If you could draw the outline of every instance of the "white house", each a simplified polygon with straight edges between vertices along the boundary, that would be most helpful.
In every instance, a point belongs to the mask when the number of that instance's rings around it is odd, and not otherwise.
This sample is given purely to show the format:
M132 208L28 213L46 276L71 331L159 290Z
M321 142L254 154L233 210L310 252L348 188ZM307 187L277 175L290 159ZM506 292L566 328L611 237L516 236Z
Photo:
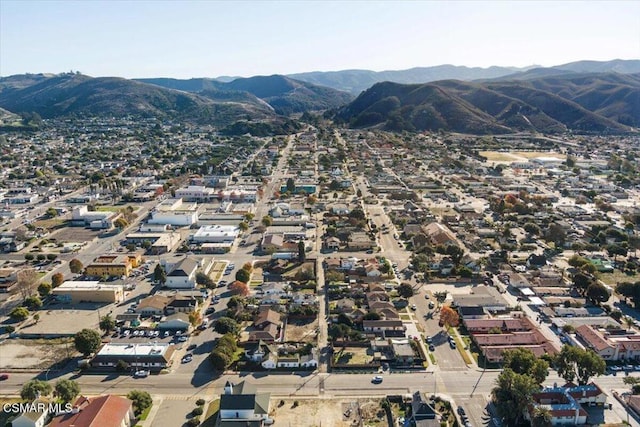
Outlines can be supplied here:
M49 414L49 405L51 402L41 399L35 399L32 403L34 411L23 412L10 423L14 427L43 427Z
M225 383L224 392L220 398L219 418L221 427L229 426L248 425L262 425L261 421L268 420L270 397L270 393L258 393L255 386L244 381L236 385L229 382Z
M208 274L213 263L211 259L197 258L187 256L174 263L164 260L162 262L167 273L165 286L172 289L194 289L196 286L196 276L198 271L202 271L204 274Z

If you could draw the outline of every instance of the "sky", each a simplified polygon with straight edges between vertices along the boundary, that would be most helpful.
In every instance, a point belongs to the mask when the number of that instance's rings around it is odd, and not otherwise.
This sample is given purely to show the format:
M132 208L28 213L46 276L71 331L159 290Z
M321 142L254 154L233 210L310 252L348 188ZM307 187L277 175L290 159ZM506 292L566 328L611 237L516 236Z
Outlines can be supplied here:
M176 78L263 75L351 69L394 70L445 64L486 67L494 65L503 66L557 65L578 60L640 59L640 1L435 1L334 1L312 0L286 1L113 1L0 0L0 76L25 73L59 73L73 70L92 76L118 76L127 78L164 77Z

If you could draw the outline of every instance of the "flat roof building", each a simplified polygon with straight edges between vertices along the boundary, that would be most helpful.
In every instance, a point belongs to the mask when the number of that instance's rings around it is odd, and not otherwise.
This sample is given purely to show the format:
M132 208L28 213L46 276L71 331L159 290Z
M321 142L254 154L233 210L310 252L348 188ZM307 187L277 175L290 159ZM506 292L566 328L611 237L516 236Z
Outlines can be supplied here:
M58 287L51 290L51 293L61 302L76 304L82 302L90 302L113 303L122 301L124 298L124 291L122 285L102 283L98 281L66 281Z

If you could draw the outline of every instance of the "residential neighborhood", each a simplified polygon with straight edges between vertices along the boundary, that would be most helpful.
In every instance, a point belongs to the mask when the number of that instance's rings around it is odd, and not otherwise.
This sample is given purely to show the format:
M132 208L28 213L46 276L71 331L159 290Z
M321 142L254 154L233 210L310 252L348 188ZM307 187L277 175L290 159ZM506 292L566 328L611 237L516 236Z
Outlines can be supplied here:
M286 397L341 396L353 377L353 396L386 396L396 425L514 425L546 414L552 424L588 425L626 421L628 413L634 414L631 386L640 374L639 260L640 192L623 174L638 163L626 154L633 141L621 136L602 149L596 136L554 140L502 137L472 139L461 135L413 134L402 137L394 133L313 127L287 137L221 137L212 129L149 122L136 123L111 121L79 121L72 124L78 152L67 152L61 123L27 137L15 132L5 137L5 167L1 173L0 286L1 316L0 368L15 394L28 375L41 382L72 374L89 398L76 394L73 414L38 413L55 425L75 425L102 405L117 406L123 425L165 425L139 419L143 410L157 418L170 408L172 391L160 387L194 387L203 402L188 419L192 426L210 419L220 426L279 424L278 413L300 407L279 403ZM503 375L529 375L511 368L515 357L544 361L544 374L527 395L526 405L510 419L504 411ZM135 399L90 392L101 377L125 379L129 391L151 384L152 405L138 412ZM593 354L601 361L578 374L565 366L577 366ZM468 397L474 385L456 382L461 374L482 381L482 390ZM165 144L152 146L138 135L162 132ZM84 152L97 152L109 161L81 162ZM34 361L19 358L26 350L48 355ZM284 376L290 376L299 389L285 393ZM20 154L39 145L38 162ZM440 400L439 393L448 396L448 408ZM25 425L19 415L13 425Z

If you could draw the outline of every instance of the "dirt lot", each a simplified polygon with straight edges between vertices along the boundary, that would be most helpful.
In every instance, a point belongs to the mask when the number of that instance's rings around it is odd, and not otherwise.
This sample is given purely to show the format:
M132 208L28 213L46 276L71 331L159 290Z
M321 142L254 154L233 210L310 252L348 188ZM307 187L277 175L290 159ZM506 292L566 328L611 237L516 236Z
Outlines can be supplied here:
M483 151L478 153L485 157L490 161L512 162L525 161L532 158L541 157L554 157L560 159L566 158L566 155L550 152L522 152L518 151L508 152Z
M380 412L380 401L376 399L364 399L360 400L338 399L327 400L315 399L298 400L298 406L293 407L295 400L284 400L274 399L271 403L271 408L270 416L275 419L276 425L287 426L324 427L345 427L358 425L358 405L363 419L363 426L385 426L384 412Z
M317 318L311 321L301 320L288 322L285 331L285 341L290 342L295 342L316 343L316 331L318 327L318 321Z
M53 238L60 242L79 242L77 243L87 242L92 240L99 235L103 231L99 230L91 230L87 228L79 227L65 227L60 229L49 237L49 239Z
M76 354L72 340L68 344L64 344L64 340L59 339L49 340L24 340L16 339L6 341L0 344L0 369L39 369L46 368L59 361L64 360L67 356L67 350L70 357Z
M345 348L340 348L340 350L336 351L334 355L334 363L341 364L364 364L371 363L372 359L372 354L369 354L370 350L364 347L349 347Z

